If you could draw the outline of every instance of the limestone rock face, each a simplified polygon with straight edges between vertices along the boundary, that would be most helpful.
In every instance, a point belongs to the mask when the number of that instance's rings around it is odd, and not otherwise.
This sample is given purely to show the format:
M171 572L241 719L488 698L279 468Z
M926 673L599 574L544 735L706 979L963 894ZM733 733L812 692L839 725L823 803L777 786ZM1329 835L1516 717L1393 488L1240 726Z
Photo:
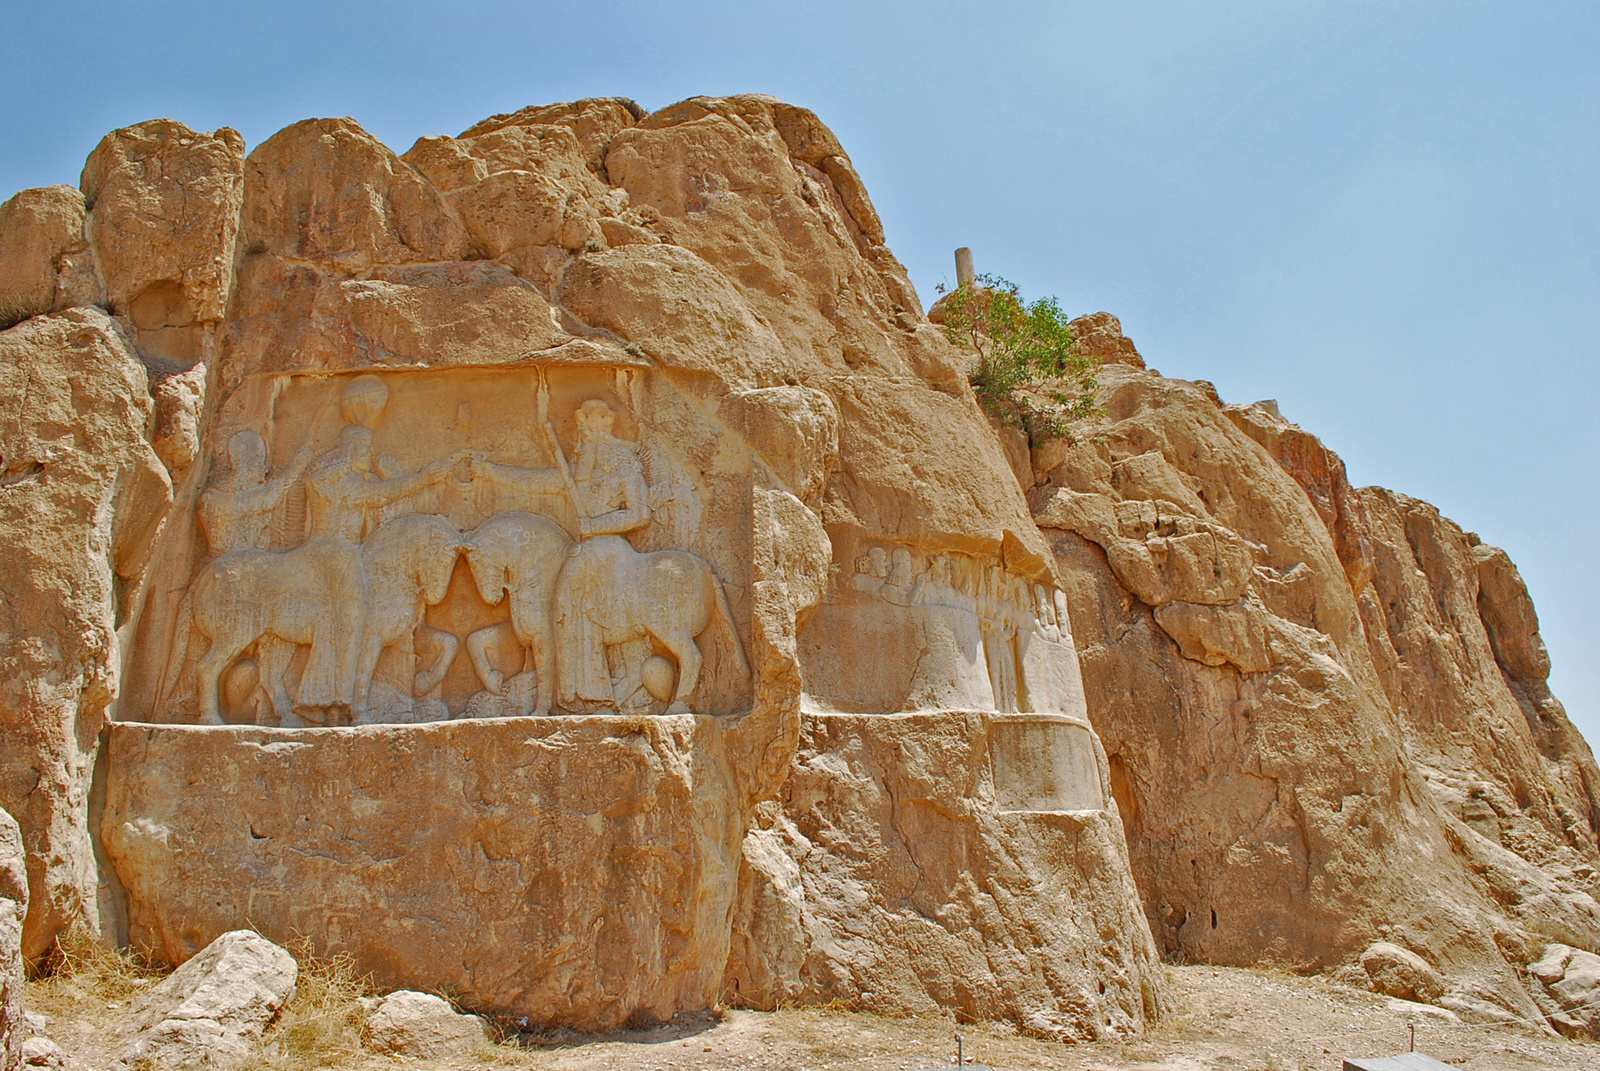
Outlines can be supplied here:
M1557 943L1549 946L1539 960L1529 967L1529 974L1536 983L1534 997L1558 1031L1568 1036L1600 1038L1600 955Z
M381 985L455 990L464 1006L549 1023L611 1030L635 1016L666 1019L679 1009L714 1004L726 957L742 825L716 722L708 717L503 719L323 731L116 725L111 734L104 841L129 892L131 939L181 963L215 934L250 922L283 941L303 932L327 955L347 953ZM306 811L307 791L322 801Z
M28 901L28 888L25 851L20 830L15 820L4 811L0 811L0 1067L9 1071L22 1060L22 1047L33 1033L25 1017L25 963L22 951L22 929Z
M251 1054L254 1043L294 993L299 970L293 957L285 950L250 930L234 930L221 935L132 1003L121 1030L130 1043L117 1065L186 1068L232 1063Z
M84 197L75 189L64 185L25 190L0 205L0 328L8 327L24 318L51 311L56 305L59 275L70 268L66 258L84 247Z
M171 491L168 475L145 437L152 412L147 373L116 323L99 310L77 310L32 318L0 334L0 392L10 403L0 409L0 539L8 549L0 559L0 590L5 591L6 616L0 620L0 730L8 744L0 753L0 804L17 818L27 847L30 894L22 948L31 961L44 953L58 932L76 922L97 924L97 879L89 825L88 798L96 739L119 686L121 654L118 632L129 610L127 593L141 584Z
M473 1049L491 1040L486 1024L480 1016L459 1013L440 996L401 989L377 1000L366 1026L369 1042L376 1051L392 1055L425 1059L440 1059L470 1055Z
M1377 488L1352 489L1336 454L1280 416L1275 405L1224 406L1209 384L1163 379L1130 359L1102 369L1104 418L1081 429L1076 445L1035 452L1034 517L1052 540L1083 665L1089 709L1102 736L1137 878L1159 946L1191 957L1231 963L1275 961L1313 967L1348 964L1370 945L1438 969L1443 985L1398 986L1480 1017L1532 1014L1531 998L1517 976L1554 939L1586 950L1600 947L1597 778L1592 755L1544 684L1549 668L1527 592L1510 561L1424 504ZM1122 346L1097 336L1093 345L1110 353Z
M142 353L164 357L186 367L207 354L209 329L221 321L228 302L243 186L244 141L229 127L204 135L172 120L155 120L108 134L91 154L82 173L81 188L90 207L88 231L111 311L132 321Z
M1041 1036L1081 1039L1133 1036L1160 1012L1159 963L1139 919L1115 814L1104 802L1105 765L1088 726L1071 718L967 713L806 716L794 768L778 800L764 807L745 839L733 952L724 997L758 1007L842 1000L869 1010L932 1013L947 1007L976 1018L1008 1019Z

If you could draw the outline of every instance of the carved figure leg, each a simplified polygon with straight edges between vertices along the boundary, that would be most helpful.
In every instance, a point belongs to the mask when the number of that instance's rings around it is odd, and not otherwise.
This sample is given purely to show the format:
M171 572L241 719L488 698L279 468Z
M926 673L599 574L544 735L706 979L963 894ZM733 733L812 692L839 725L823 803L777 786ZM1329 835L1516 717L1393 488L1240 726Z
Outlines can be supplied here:
M413 692L416 698L424 698L440 687L459 648L460 642L453 634L425 625L419 625L414 631L413 646L418 663L426 662L426 666L417 672L414 683ZM478 663L474 660L475 669Z
M668 649L678 664L678 686L672 703L667 707L666 714L681 714L692 713L686 700L696 687L703 660L693 635L685 630L675 630L665 634L655 633L656 638Z
M378 663L385 645L383 638L377 635L367 635L362 642L355 681L354 700L352 707L352 714L359 715L367 713L369 694Z
M619 700L620 711L625 714L647 713L650 702L649 696L643 689L643 667L653 652L649 640L642 636L625 641L611 648L613 658L621 672L614 678L613 689Z
M501 695L506 676L496 668L493 661L509 649L520 649L520 644L509 622L498 622L475 631L469 635L466 641L470 660L480 681L488 691L495 695Z
M220 636L212 638L211 645L198 661L199 704L200 724L219 725L226 724L219 710L219 691L221 674L244 650L254 638L240 642L237 636Z
M281 727L287 728L304 727L304 722L295 714L285 679L295 651L295 645L269 634L262 637L258 645L258 661L261 667L262 682Z
M533 592L525 590L515 593L512 604L512 619L519 642L530 653L537 680L537 699L534 710L522 713L541 717L550 715L555 697L556 668L555 647L549 597L535 597Z

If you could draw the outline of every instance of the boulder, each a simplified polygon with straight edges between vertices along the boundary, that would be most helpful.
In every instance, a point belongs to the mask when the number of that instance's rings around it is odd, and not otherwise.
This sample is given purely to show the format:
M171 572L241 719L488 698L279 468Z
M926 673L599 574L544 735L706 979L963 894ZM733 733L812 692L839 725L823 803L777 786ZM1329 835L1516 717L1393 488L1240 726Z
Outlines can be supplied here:
M373 1049L383 1054L424 1059L443 1059L466 1056L494 1040L487 1024L480 1016L457 1012L447 1001L436 995L407 990L391 992L376 1002L366 1022L367 1041Z
M1539 960L1528 966L1528 974L1539 984L1535 996L1552 1025L1565 1036L1600 1039L1600 955L1555 942L1548 946Z
M133 1002L120 1031L126 1043L118 1065L190 1068L237 1061L252 1054L265 1028L293 996L299 969L290 953L250 930L237 930L224 933Z
M59 1045L48 1037L36 1036L28 1039L22 1043L20 1065L24 1068L38 1068L58 1071L66 1066L65 1054Z
M34 1032L25 1009L25 963L22 952L22 934L28 899L28 888L25 853L20 830L15 820L5 811L0 810L0 1067L8 1071L21 1059L23 1046Z
M58 280L67 253L84 248L85 200L73 187L59 185L21 191L0 206L0 331L30 316L49 312L57 304Z
M1443 977L1422 957L1411 951L1389 942L1375 942L1364 951L1360 960L1362 968L1367 972L1372 990L1388 996L1414 1002L1431 1004L1444 995L1446 987Z
M186 366L205 357L214 338L208 327L221 320L228 303L243 191L244 140L237 132L226 127L205 135L173 120L161 118L109 133L87 158L80 185L89 207L88 231L111 310L132 325L141 351Z

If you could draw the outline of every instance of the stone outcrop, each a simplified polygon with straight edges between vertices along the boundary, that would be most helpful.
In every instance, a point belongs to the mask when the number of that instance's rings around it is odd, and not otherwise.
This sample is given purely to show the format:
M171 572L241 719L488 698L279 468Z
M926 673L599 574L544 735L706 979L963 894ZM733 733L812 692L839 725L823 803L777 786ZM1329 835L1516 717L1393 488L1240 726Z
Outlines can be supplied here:
M28 899L28 888L25 852L20 829L10 815L0 809L0 1068L9 1071L22 1061L22 1047L32 1033L25 1011L25 964L22 952L22 934Z
M85 165L81 191L30 191L6 207L4 275L27 317L2 337L59 362L67 328L99 331L138 387L124 438L91 449L129 474L90 484L115 551L103 591L72 577L21 601L27 614L59 614L89 596L105 621L96 655L14 667L18 683L102 664L95 689L68 680L53 703L9 714L27 734L5 802L22 801L34 883L32 954L64 926L100 912L119 935L177 964L239 925L351 955L385 984L453 991L474 1009L593 1029L708 1007L737 978L752 1002L842 997L888 1010L951 1006L1064 1037L1135 1033L1160 1008L1160 973L1133 894L1052 556L964 378L964 359L927 320L845 150L813 114L765 96L691 99L651 114L615 98L526 109L394 152L347 118L295 123L246 154L239 136L158 120L109 134ZM105 870L96 876L86 834L94 741L115 698L94 812ZM770 941L796 923L777 901L809 897L802 973ZM952 747L895 769L906 731L949 735ZM798 757L828 791L815 808L785 789ZM944 955L973 968L954 988L922 977ZM882 946L874 959L831 935L864 926ZM764 885L758 858L800 873L799 884ZM942 859L969 857L975 874L944 873ZM926 826L908 862L902 831ZM62 563L92 577L99 560Z
M47 313L57 306L58 295L70 306L75 260L81 260L84 249L85 198L79 191L66 185L25 190L0 205L0 330L31 316Z
M120 1029L128 1043L114 1067L188 1068L235 1064L253 1054L265 1028L294 994L298 973L297 963L287 951L249 930L235 930L223 933L133 1002Z
M8 549L0 559L0 589L7 593L0 628L0 730L8 744L0 753L0 804L18 819L27 848L30 894L23 938L24 954L34 962L47 951L55 935L75 922L98 925L97 879L87 803L96 741L118 688L122 652L118 629L128 620L129 595L141 586L171 492L169 478L146 437L152 411L148 374L117 322L95 308L34 317L0 333L0 433L0 537Z
M1034 517L1050 537L1067 592L1092 715L1108 750L1111 777L1151 926L1164 953L1229 964L1273 961L1315 970L1362 960L1378 988L1485 1016L1535 1014L1519 976L1552 940L1600 948L1596 770L1592 756L1545 685L1549 667L1526 590L1505 554L1456 527L1428 505L1378 488L1352 489L1338 456L1280 415L1275 404L1224 405L1209 384L1168 380L1144 369L1104 321L1085 317L1079 327L1109 362L1102 369L1104 417L1079 429L1077 444L1035 451Z
M1065 717L1052 721L972 712L883 715L808 715L795 764L779 799L763 807L745 838L733 952L723 999L755 1007L838 1001L867 1010L929 1014L948 1008L970 1017L1012 1020L1034 1035L1074 1040L1133 1036L1160 1013L1160 967L1142 926L1116 819L1100 802L1105 763L1086 727ZM1041 750L1054 761L1037 763Z
M1600 1039L1600 955L1557 943L1549 945L1540 959L1528 967L1529 975L1535 984L1534 998L1555 1028L1566 1036Z

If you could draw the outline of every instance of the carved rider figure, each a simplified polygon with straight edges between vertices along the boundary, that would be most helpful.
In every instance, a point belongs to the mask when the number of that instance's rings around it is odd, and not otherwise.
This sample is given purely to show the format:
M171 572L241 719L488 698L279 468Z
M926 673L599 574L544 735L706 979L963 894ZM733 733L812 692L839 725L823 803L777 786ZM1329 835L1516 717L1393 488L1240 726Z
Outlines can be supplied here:
M380 512L383 508L435 485L448 477L451 466L462 462L467 455L461 452L433 462L416 474L385 477L376 470L371 429L358 424L349 424L342 430L338 446L320 457L308 480L308 509L311 535L329 535L357 544L382 520Z
M616 643L638 631L636 597L616 582L628 560L638 554L622 536L650 524L647 486L636 446L613 435L615 414L605 402L589 399L577 411L578 440L571 474L581 539L561 573L555 592L555 627L560 705L577 711L617 707L606 652L608 632Z
M639 554L622 536L646 527L651 520L644 470L635 444L614 436L615 413L605 401L589 399L576 412L577 443L571 469L563 475L561 468L527 469L488 462L477 462L477 469L498 483L528 495L569 493L578 517L579 535L560 574L554 594L554 635L560 707L579 713L618 708L606 648L630 641L643 630L637 594L618 581L627 564Z
M198 521L213 556L240 549L270 549L273 513L310 462L311 454L304 448L300 449L283 472L269 480L265 444L260 434L252 430L244 430L232 435L227 446L232 469L222 485L205 491L198 504Z

